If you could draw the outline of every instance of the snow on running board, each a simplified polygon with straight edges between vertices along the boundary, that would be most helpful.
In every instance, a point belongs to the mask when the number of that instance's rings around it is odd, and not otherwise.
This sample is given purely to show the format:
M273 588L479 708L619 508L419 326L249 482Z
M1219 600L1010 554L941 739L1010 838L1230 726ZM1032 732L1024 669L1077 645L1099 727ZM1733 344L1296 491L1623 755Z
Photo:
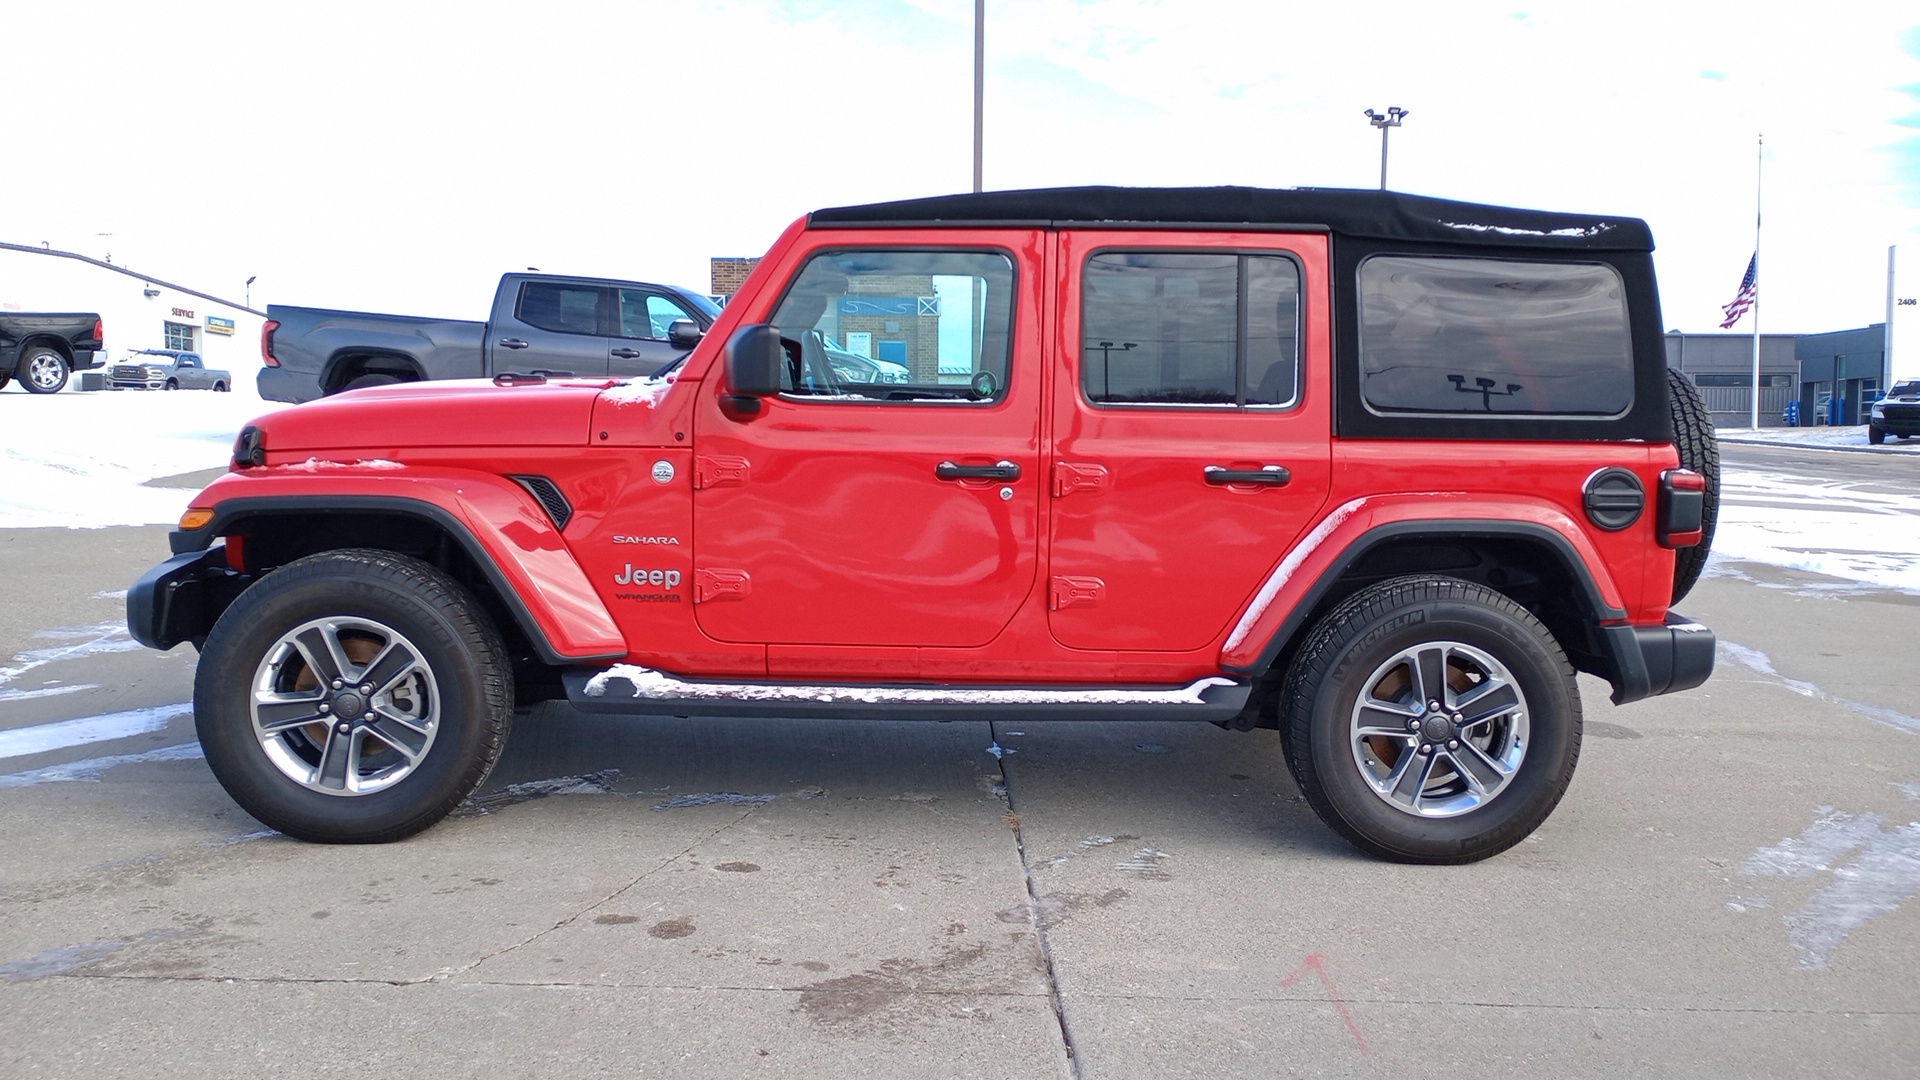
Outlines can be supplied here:
M688 682L639 665L614 665L590 679L585 688L590 697L621 696L647 700L699 700L780 701L875 704L883 703L1022 704L1205 704L1202 694L1211 687L1236 685L1232 680L1216 677L1200 679L1184 687L1167 689L989 689L803 685L780 685ZM625 681L633 688L623 695L614 682Z

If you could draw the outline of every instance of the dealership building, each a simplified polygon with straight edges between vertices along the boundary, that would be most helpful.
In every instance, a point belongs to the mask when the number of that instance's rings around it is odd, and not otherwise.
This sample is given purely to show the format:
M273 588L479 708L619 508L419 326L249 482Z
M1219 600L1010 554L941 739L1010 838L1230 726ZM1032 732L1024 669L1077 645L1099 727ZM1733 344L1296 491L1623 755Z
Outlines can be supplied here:
M40 246L0 242L0 312L84 312L97 314L103 322L106 363L120 363L129 353L146 349L174 349L200 353L210 367L228 369L238 383L251 386L260 363L259 340L265 314L235 302L90 257ZM70 387L79 390L81 381L77 375Z

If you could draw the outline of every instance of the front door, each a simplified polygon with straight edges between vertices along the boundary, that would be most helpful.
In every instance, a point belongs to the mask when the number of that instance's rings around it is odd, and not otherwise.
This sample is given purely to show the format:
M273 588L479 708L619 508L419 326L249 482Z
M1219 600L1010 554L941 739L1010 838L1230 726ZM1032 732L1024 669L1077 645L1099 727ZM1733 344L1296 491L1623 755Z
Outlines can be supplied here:
M617 287L612 290L615 296L614 311L616 322L614 333L608 339L607 373L616 378L653 375L685 351L673 348L668 339L668 327L676 320L687 320L699 326L700 322L676 300L660 292L630 287Z
M750 415L728 410L717 370L702 387L695 425L695 612L702 631L724 641L817 646L980 646L993 640L1036 586L1040 504L1045 487L1039 447L1043 374L1040 363L1041 234L1025 230L933 231L918 235L888 231L886 245L863 243L857 233L796 252L782 269L790 285L746 319L777 324L789 355L783 390ZM900 358L905 381L890 367L852 362L847 343Z
M1217 639L1316 516L1328 496L1331 462L1327 298L1312 287L1327 281L1325 236L1063 232L1059 260L1063 364L1055 365L1049 617L1054 639L1070 648L1163 651L1200 649Z

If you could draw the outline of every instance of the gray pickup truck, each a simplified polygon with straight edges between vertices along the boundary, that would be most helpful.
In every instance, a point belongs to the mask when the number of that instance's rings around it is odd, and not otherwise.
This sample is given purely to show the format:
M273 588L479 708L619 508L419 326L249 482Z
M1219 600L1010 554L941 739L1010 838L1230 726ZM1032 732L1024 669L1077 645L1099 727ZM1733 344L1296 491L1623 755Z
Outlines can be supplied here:
M647 377L692 349L720 310L707 296L686 289L639 282L511 272L500 279L489 321L485 323L277 305L270 305L261 340L263 366L256 383L263 399L299 403L352 388L408 381L489 377L503 373L563 372L581 376Z
M198 354L179 350L151 349L131 353L125 360L110 367L107 373L107 385L113 389L177 390L184 389L204 389L223 393L231 387L231 375L227 370L209 368Z
M16 376L28 393L54 394L64 388L73 370L92 368L104 363L104 329L98 313L0 313L0 389Z

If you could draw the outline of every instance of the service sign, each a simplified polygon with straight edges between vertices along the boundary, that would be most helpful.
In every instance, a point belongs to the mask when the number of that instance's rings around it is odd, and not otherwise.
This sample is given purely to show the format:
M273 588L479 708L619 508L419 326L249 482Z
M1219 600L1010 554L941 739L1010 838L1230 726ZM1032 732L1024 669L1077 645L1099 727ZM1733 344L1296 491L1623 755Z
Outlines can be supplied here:
M208 332L213 334L230 335L235 334L235 322L231 319L224 318L210 315L206 317L206 328Z

